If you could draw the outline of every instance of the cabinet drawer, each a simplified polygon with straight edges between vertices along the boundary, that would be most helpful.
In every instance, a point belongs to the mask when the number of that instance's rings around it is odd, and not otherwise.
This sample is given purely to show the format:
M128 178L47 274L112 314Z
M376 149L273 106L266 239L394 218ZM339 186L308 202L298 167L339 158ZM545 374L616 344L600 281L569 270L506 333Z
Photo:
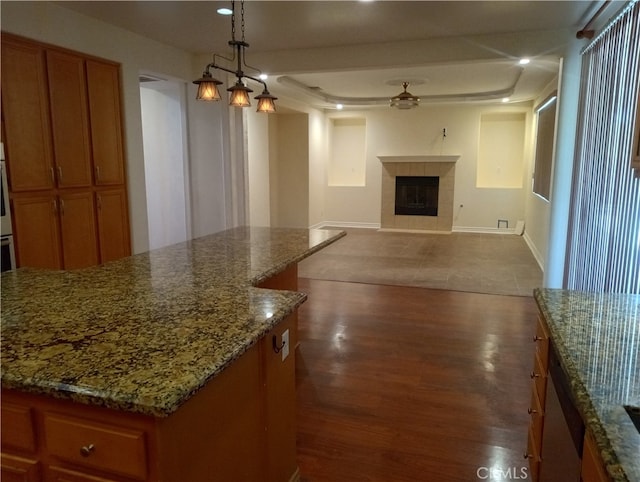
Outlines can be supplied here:
M530 428L532 435L539 454L542 442L542 434L544 417L544 413L534 385L532 389L529 413L531 417L530 424Z
M539 315L538 318L536 330L536 334L534 338L536 345L536 353L540 360L542 364L542 368L546 374L548 370L549 339L548 329L547 331L546 323L541 315Z
M530 375L531 379L533 380L533 384L537 393L538 399L540 401L540 405L543 409L545 405L546 392L546 388L548 376L548 372L543 368L543 365L538 356L538 353L534 358L534 366L533 370Z
M90 475L79 472L58 467L48 467L46 481L49 482L116 482L112 479L108 479L94 475Z
M145 433L139 430L134 430L122 427L91 422L81 419L51 414L47 414L44 419L46 447L51 455L65 461L84 466L124 475L139 479L146 478L147 471Z
M37 461L2 453L0 460L0 479L4 482L36 482L40 481L39 464Z
M539 455L539 448L536 443L531 427L529 428L527 454L526 452L525 457L529 460L530 478L532 482L538 482L539 478L540 470L541 459Z
M7 403L2 403L1 416L2 423L1 427L2 446L2 450L12 449L34 453L36 449L36 442L33 421L33 412L31 408L24 406Z

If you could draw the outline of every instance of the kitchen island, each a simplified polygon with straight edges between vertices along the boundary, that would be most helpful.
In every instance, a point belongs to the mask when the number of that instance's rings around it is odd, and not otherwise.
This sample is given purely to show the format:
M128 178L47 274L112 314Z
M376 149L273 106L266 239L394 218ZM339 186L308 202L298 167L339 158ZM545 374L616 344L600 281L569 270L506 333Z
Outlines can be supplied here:
M538 387L545 383L547 369L539 368L546 363L545 359L551 358L549 371L558 393L566 388L563 407L566 422L580 429L583 437L574 441L581 460L581 473L575 473L575 480L603 480L640 482L640 434L624 407L640 407L640 296L547 289L535 289L534 296L541 314L536 337L536 366L531 375ZM558 468L544 456L544 443L541 454L535 447L538 427L544 427L544 431L550 430L547 420L543 425L536 420L549 418L551 409L544 407L544 387L533 394L532 405L541 404L542 410L531 407L532 420L528 454L533 474L537 474L536 464L541 462L543 475L545 467L557 476ZM574 410L577 416L573 421L566 416ZM552 385L550 375L546 386Z
M292 286L271 280L296 279L296 263L345 235L343 231L241 227L91 268L66 272L24 269L2 274L2 473L32 474L33 480L283 480L296 480L295 428L289 412L295 412L294 348L296 339L296 309L307 297L301 292L276 289Z

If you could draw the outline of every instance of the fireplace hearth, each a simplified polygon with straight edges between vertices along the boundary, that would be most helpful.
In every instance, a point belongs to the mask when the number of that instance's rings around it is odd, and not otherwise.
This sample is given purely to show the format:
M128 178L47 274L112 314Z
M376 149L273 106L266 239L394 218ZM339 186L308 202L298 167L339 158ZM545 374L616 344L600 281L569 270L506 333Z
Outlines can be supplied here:
M439 176L396 176L395 203L395 215L428 216L438 216L438 206Z

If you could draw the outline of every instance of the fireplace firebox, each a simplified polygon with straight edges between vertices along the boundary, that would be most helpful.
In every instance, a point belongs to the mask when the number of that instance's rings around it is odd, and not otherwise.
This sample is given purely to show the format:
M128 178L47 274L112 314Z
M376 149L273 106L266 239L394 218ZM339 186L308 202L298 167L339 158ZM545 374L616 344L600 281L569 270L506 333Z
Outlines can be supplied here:
M438 210L439 176L396 176L395 205L395 215L438 216Z

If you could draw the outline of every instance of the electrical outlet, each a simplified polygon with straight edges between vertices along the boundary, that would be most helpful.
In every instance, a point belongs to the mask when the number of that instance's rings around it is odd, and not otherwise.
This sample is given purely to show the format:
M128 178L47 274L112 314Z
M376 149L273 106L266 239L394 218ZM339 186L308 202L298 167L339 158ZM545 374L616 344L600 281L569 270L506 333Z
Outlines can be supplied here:
M282 360L283 361L286 359L289 354L289 348L290 344L289 337L289 331L288 329L283 332L281 339L282 337L282 344L284 345L282 349L281 348Z

